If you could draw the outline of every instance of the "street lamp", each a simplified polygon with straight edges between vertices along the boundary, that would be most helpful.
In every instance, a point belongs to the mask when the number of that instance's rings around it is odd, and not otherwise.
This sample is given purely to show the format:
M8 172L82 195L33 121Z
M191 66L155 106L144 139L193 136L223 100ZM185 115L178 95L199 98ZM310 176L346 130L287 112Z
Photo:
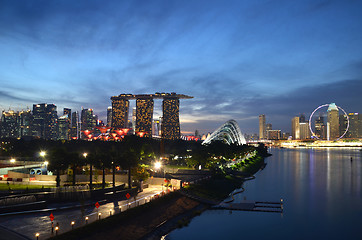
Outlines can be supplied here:
M83 157L86 158L88 154L89 153L83 153Z
M11 163L15 163L16 161L17 160L13 158L11 159L10 160Z
M74 227L75 221L73 221L71 223L72 229L73 231Z
M39 235L41 234L37 233L35 235L37 240L39 239Z
M45 151L41 151L39 154L41 157L45 157L46 153Z
M156 170L158 170L162 167L162 163L158 161L159 162L155 162L154 166Z

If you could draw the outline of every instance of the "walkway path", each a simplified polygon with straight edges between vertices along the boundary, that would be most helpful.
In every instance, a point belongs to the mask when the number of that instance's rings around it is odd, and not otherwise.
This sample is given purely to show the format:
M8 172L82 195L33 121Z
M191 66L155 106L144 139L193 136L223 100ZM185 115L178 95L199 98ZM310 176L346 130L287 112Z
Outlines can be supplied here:
M59 224L59 233L65 232L72 229L71 222L75 221L74 228L82 226L86 223L86 217L88 217L88 223L98 220L98 213L101 213L101 218L104 218L119 212L127 210L128 208L143 204L149 201L151 197L162 192L162 186L151 186L147 188L136 197L136 202L133 197L128 200L109 202L101 205L98 209L94 206L90 206L82 208L53 211L54 219L54 228L58 222ZM11 231L22 234L30 239L35 239L35 234L40 233L39 239L47 239L56 233L51 234L51 222L49 218L50 211L45 210L42 212L36 212L24 215L8 216L4 216L0 217L0 239L3 239L4 234L11 234ZM8 239L27 239L25 238L17 238L13 232L14 238L5 238Z

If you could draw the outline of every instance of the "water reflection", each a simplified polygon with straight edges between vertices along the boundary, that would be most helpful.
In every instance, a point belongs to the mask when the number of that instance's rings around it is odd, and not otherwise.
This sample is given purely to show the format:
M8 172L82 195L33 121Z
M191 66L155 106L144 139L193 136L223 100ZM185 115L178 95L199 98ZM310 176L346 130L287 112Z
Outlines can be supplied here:
M187 238L210 239L240 239L242 234L242 238L262 239L359 239L355 236L361 236L360 223L361 223L362 205L361 179L362 165L361 152L357 149L324 148L320 149L271 149L273 156L266 159L267 165L264 170L256 174L256 179L244 183L245 191L235 197L238 201L242 201L245 196L248 200L265 201L277 201L281 198L285 199L283 219L279 214L234 211L230 216L229 211L208 211L192 221L189 227L171 233L168 239L183 239Z

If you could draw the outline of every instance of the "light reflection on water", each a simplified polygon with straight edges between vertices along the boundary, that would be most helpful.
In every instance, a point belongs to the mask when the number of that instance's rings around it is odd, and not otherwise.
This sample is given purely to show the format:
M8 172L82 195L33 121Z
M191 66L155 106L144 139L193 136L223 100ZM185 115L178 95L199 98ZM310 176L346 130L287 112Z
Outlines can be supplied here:
M245 191L235 197L238 202L244 199L260 201L279 201L280 197L284 199L284 211L283 215L275 213L266 213L254 212L222 211L210 210L193 219L188 227L176 230L168 235L166 239L176 240L181 239L238 239L242 238L251 239L362 239L362 177L362 152L357 149L323 148L319 149L271 149L272 156L266 159L267 165L264 170L256 174L256 179L244 183Z

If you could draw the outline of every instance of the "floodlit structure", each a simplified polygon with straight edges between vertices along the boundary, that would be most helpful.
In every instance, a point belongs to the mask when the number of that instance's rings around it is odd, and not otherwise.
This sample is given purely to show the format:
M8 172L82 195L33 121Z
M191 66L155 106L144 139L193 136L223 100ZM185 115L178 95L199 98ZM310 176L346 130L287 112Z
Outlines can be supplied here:
M245 138L241 132L239 127L236 121L234 120L229 120L221 126L205 139L202 144L209 144L211 141L218 140L226 142L228 144L234 144L241 145L246 144L246 142Z

